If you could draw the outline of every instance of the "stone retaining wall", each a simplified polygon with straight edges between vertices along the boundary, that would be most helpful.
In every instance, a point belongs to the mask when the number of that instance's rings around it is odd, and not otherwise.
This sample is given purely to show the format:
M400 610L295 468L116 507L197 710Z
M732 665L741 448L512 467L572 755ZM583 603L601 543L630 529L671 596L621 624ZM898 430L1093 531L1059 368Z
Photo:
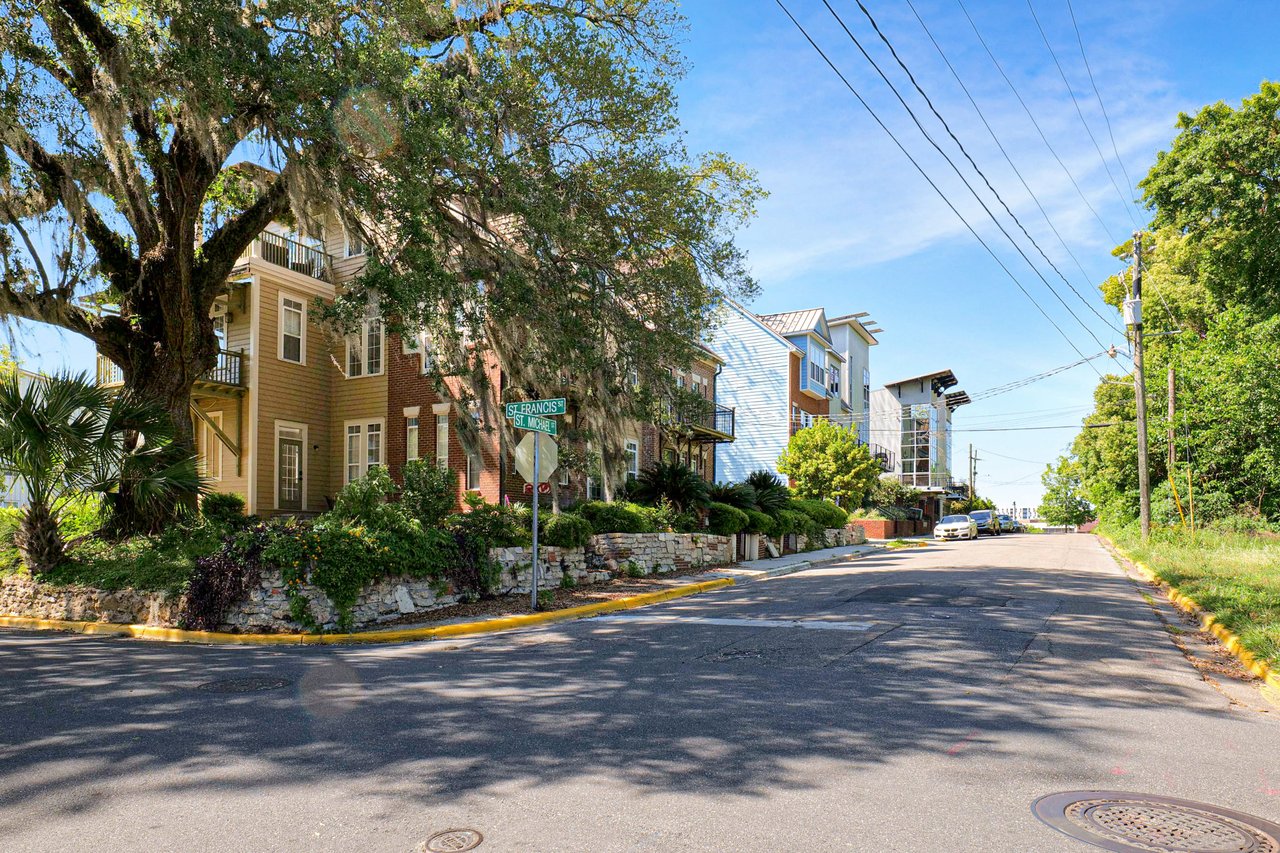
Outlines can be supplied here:
M540 547L541 587L558 588L568 576L574 585L604 581L621 574L679 571L729 564L733 558L733 538L704 534L611 534L594 535L585 548ZM26 573L0 577L0 614L36 618L175 626L182 598L125 589L111 592L82 587L58 587L36 582ZM459 603L460 597L445 584L414 578L384 579L365 590L351 609L354 627L377 625ZM299 627L290 620L290 608L280 572L265 569L246 601L229 614L220 630L243 632L293 631ZM531 548L494 548L489 554L501 567L500 594L528 593L531 587ZM301 588L316 622L327 630L337 627L337 613L320 590L308 584Z

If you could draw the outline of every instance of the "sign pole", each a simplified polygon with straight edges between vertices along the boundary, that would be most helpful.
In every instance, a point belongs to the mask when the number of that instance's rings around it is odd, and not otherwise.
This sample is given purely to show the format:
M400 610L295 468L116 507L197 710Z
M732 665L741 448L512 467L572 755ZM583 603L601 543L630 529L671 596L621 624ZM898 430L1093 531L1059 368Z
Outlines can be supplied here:
M538 551L539 539L538 535L539 521L539 502L538 485L540 481L540 442L535 435L533 459L534 480L532 526L532 554L531 577L531 609L535 612L538 608L538 578L539 572Z

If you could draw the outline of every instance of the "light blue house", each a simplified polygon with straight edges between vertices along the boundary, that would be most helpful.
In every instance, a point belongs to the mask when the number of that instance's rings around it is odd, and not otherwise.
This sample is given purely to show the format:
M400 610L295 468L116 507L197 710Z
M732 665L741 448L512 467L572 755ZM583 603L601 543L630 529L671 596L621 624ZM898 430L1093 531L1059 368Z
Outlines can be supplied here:
M725 362L717 381L717 401L736 410L736 441L717 452L715 476L717 481L740 481L753 471L766 470L779 474L776 463L793 433L810 425L818 418L849 418L842 403L841 385L847 358L835 345L823 308L759 316L731 300L724 304L717 328L707 345Z

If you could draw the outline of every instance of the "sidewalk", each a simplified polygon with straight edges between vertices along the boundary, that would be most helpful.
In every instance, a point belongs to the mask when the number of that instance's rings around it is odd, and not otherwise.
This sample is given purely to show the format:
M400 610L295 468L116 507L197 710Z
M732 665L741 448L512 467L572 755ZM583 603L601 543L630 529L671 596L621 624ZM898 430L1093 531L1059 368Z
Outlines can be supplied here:
M883 550L883 542L888 540L869 540L867 544L852 546L842 546L740 563L708 573L708 577L722 577L731 578L740 583L755 581L803 571L817 565L841 559L856 558Z

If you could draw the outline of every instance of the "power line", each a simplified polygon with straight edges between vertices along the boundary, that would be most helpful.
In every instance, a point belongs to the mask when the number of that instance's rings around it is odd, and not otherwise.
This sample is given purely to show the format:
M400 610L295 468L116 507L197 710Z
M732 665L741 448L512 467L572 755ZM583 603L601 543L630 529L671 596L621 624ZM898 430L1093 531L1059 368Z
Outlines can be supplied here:
M1089 274L1056 227L1042 203L1012 159L992 127L983 111L916 8L912 0L906 1L920 25L972 105L991 138L1039 210L1046 223L1084 278L1089 280ZM1068 286L1081 302L1111 329L1123 336L1123 332L1095 308L1092 304L1068 282Z
M1081 56L1104 119L1115 157L1125 179L1126 185L1136 190L1136 186L1130 177L1125 167L1117 146L1110 120L1090 65L1084 46L1083 41L1071 1L1065 0L1080 49Z
M896 98L906 111L917 128L935 150L941 155L979 204L987 215L1013 247L1028 265L1036 275L1068 312L1086 331L1096 342L1099 346L1104 347L1106 346L1080 318L1074 312L1061 296L1048 281L1022 249L1022 248L993 213L988 206L963 173L951 158L933 138L924 127L915 113L902 96L897 88L880 67L865 49L859 40L852 33L842 19L831 6L828 0L822 0L824 5L836 20L849 38L858 49L865 59L870 63L877 73L890 89ZM982 172L981 172L969 157L971 163L976 171L982 176L988 187L997 197L1005 207L1006 211L1013 215L1006 204L1005 206L1003 200L986 179ZM1068 342L1075 351L1084 359L1084 353L1068 338ZM957 145L961 145L947 127L948 132ZM859 0L858 4L863 10L866 15L870 17L869 12L867 12ZM916 89L922 92L917 84ZM1027 233L1024 227L1023 230L1024 234ZM968 156L967 151L965 151L966 158ZM1018 226L1022 227L1020 221ZM1098 377L1102 378L1100 372ZM882 40L884 40L882 33L881 35ZM938 115L935 109L934 114ZM963 146L960 146L963 152ZM1063 333L1064 338L1067 336ZM941 116L937 117L941 120ZM945 120L943 123L946 126ZM872 22L874 25L874 18ZM901 66L901 59L899 63ZM1013 218L1017 221L1016 217ZM891 44L890 48L892 52Z
M852 84L813 39L781 0L774 0L777 4L824 61L869 114L880 128L884 131L913 166L1005 273L1071 347L1075 351L1083 357L1081 351L1014 275L904 146Z
M1051 369L1035 375L1016 380L976 392L970 395L971 401L982 400L1018 389L1074 368L1082 364L1091 362L1095 359L1111 353L1108 349L1090 356L1084 357L1077 361Z
M1009 456L985 449L979 448L978 449L985 453L1004 459L1038 465L1045 464L1043 460L1033 460Z
M1118 245L1122 241L1109 234L1109 227L1089 201L1075 178L1055 149L1029 107L985 40L962 0L956 0L982 46L1002 77L1036 129L1040 137L1075 189L1083 202L1114 243Z
M1126 200L1115 179L1096 139L1084 116L1081 108L1063 68L1034 9L1031 0L1027 0L1027 6L1060 75L1086 132L1094 146L1107 175L1135 229L1141 228L1131 210L1132 198Z
M891 42L879 27L875 19L861 0L854 0L870 23L877 35L889 50L894 59L907 76L916 90L920 95L974 170L982 179L987 188L997 199L1008 215L1063 282L1075 293L1075 289L1057 266L1048 256L1005 201L956 135L916 79L914 75L899 55ZM1050 285L1050 289L1068 311L1094 340L1100 346L1105 346L1087 325L1081 320L1056 291ZM827 1L823 0L824 4L844 27L843 23ZM1047 287L1049 283L1041 276ZM1076 295L1082 299L1077 291Z

